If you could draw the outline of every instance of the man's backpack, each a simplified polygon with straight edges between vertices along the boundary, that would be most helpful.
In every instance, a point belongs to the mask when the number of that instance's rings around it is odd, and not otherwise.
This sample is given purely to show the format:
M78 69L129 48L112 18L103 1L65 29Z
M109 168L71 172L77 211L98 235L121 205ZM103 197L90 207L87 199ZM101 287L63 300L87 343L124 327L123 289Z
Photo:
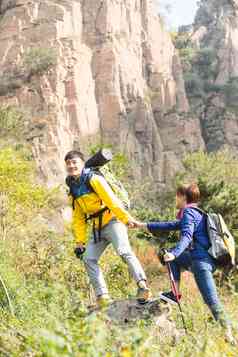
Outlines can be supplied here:
M129 195L126 189L119 179L115 176L107 166L103 166L100 170L100 174L104 177L107 183L108 183L112 190L122 203L125 209L129 209L131 205L130 202Z
M209 237L210 245L208 252L217 262L218 266L223 267L233 267L235 264L235 242L234 238L230 232L222 216L222 215L214 213L207 213L198 208L194 208L206 215L206 222L207 232Z
M128 209L130 208L130 202L128 193L124 186L112 172L106 164L110 162L113 157L112 153L110 149L103 148L97 152L85 162L85 166L79 180L69 176L66 179L66 183L70 190L70 194L73 198L73 207L74 205L74 200L79 197L86 193L93 192L93 189L90 184L90 180L94 174L104 177L107 183L108 183L112 190L122 203L125 208Z
M84 169L79 181L76 181L72 178L68 176L66 179L66 183L70 190L69 194L73 197L73 209L74 207L74 201L79 197L84 194L94 191L90 184L90 180L93 175L98 175L104 177L106 181L120 201L121 201L123 206L127 209L131 208L130 207L130 201L128 193L124 186L112 173L109 168L105 166L99 169L97 168L88 168Z
M75 200L79 197L94 191L90 183L90 179L95 175L103 176L109 185L117 197L121 202L125 209L130 209L130 202L128 193L121 182L113 175L109 168L104 165L110 161L112 157L108 160L108 156L111 157L106 149L106 155L104 155L104 151L101 150L97 153L85 163L85 167L82 172L80 178L76 179L73 177L68 176L66 179L66 183L69 188L69 195L72 196L72 204L73 210L75 207ZM98 230L99 234L98 238L99 242L101 239L102 217L104 212L109 210L109 207L104 207L99 211L95 213L85 217L85 221L93 220L93 225L94 241L97 241L95 226L95 218L99 218L99 225ZM89 165L90 161L94 166Z

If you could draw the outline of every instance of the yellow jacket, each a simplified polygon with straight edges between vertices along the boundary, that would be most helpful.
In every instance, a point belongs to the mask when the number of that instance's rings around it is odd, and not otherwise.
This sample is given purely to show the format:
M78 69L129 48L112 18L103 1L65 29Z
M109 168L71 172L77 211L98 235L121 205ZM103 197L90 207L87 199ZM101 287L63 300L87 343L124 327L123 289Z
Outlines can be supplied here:
M99 211L105 207L109 207L109 210L104 212L102 222L102 227L109 223L112 218L116 218L125 224L132 218L128 212L124 208L120 200L116 196L104 178L98 175L93 175L90 181L90 185L94 191L81 196L74 201L74 208L73 213L72 228L76 243L83 244L87 243L87 223L85 219L87 214L88 215L94 214ZM95 225L97 229L99 225L99 218L95 218Z

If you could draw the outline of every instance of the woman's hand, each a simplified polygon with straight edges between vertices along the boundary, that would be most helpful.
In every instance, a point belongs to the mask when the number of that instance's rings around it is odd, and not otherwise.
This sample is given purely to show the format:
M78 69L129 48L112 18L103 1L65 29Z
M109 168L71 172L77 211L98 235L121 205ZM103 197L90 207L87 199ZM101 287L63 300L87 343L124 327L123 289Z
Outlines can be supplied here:
M176 258L172 253L166 252L163 257L164 261L166 262L170 262L174 260Z

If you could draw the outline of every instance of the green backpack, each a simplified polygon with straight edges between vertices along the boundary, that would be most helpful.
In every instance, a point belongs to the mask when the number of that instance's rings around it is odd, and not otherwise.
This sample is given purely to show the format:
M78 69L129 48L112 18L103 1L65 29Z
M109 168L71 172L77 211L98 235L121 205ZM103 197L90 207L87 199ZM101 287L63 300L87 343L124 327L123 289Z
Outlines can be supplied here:
M93 171L97 174L98 171L100 172L100 173L105 179L107 183L108 183L112 190L122 203L125 208L128 209L129 209L131 205L130 202L129 195L123 184L121 182L111 171L108 166L104 166L97 171Z
M80 179L75 180L73 177L68 176L66 179L66 183L70 190L70 194L73 198L73 209L75 199L87 192L94 191L90 184L91 177L95 174L104 177L106 181L109 185L115 194L122 203L126 210L130 208L130 201L128 193L124 186L120 181L111 171L108 165L105 164L109 163L112 159L112 152L108 149L101 149L85 163L85 166L81 175Z

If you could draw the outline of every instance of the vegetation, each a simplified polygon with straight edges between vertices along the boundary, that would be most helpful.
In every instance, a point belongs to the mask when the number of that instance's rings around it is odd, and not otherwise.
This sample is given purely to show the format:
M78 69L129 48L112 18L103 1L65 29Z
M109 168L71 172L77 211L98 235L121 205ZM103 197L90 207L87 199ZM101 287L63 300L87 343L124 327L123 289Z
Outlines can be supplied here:
M15 316L10 313L5 295L1 292L1 340L1 353L5 356L25 356L29 353L33 356L130 356L138 355L149 356L155 354L173 356L179 355L210 356L210 349L219 356L220 350L235 356L235 349L224 343L220 328L208 321L206 308L198 296L195 300L190 293L197 294L194 283L190 276L185 276L184 293L184 307L186 311L186 319L191 334L174 347L167 338L151 332L150 321L138 323L125 329L109 322L104 313L88 315L86 307L90 302L88 284L82 264L72 256L73 242L67 231L61 236L49 228L39 217L43 215L51 220L55 202L55 192L49 192L34 183L34 164L25 153L6 148L1 153L2 173L0 187L2 192L8 192L7 187L12 187L12 192L8 195L6 233L5 238L1 240L1 257L0 271L7 285ZM188 157L185 161L185 173L176 180L183 180L192 167L193 176L198 179L202 187L204 206L216 198L212 206L221 210L221 202L224 202L224 194L218 199L215 193L220 192L219 185L224 177L228 178L227 188L237 173L237 162L226 152L213 157L200 153ZM131 296L135 290L122 262L109 250L103 258L102 263L112 295L116 298ZM157 260L154 248L142 240L135 240L135 232L132 237L135 248L140 259L146 267L147 273L155 290L167 287L168 283L162 269ZM235 295L229 297L226 304L234 318L236 313ZM136 212L148 220L147 203ZM172 316L180 327L180 321L176 309ZM235 208L231 208L231 216L236 215ZM167 217L172 216L172 210L167 210ZM150 213L152 218L161 213ZM213 174L217 179L215 183L212 179ZM171 205L172 193L168 198ZM223 212L227 219L229 213ZM146 342L151 339L151 345ZM206 200L208 191L210 195ZM159 273L160 279L156 281ZM217 161L221 166L217 167ZM197 342L194 348L195 338ZM199 310L200 314L195 313Z
M57 61L55 50L51 48L30 48L25 54L23 60L23 65L25 69L29 74L29 75L42 74L48 70L51 67L56 65Z
M224 87L225 96L227 105L231 108L238 109L238 97L237 93L238 89L238 77L232 77Z
M51 68L55 66L57 62L57 58L55 50L51 48L30 48L24 55L21 63L13 68L9 68L9 70L4 72L0 74L0 96L10 95L20 88L26 83L30 80L33 75L41 75L48 71Z
M0 106L0 137L2 137L6 138L6 136L17 136L21 135L22 131L24 128L24 118L23 113L18 110L17 108L10 106Z
M224 87L218 86L214 84L216 78L217 72L218 60L216 52L214 48L208 47L197 48L191 40L191 29L186 27L181 27L178 33L172 33L172 38L176 47L179 51L182 63L184 73L185 85L188 97L192 100L194 97L204 99L206 98L207 93L224 91Z
M17 71L14 71L10 73L2 73L0 76L0 96L3 96L8 95L15 91L15 90L19 88L23 85L24 81L24 80Z
M227 110L229 110L237 112L237 103L238 77L233 77L224 85L215 84L218 70L218 59L217 54L214 48L208 47L197 48L191 41L191 28L181 27L178 32L175 32L171 34L174 43L179 52L183 68L186 91L192 105L194 98L199 98L206 102L208 94L217 93L221 94L226 105Z
M73 256L74 241L67 227L60 226L62 202L62 189L49 190L37 183L35 166L28 148L22 145L13 147L2 146L0 153L0 250L1 254L0 275L7 288L9 299L0 283L0 355L4 357L44 357L119 356L123 357L140 356L209 356L237 356L237 349L225 343L219 326L210 321L208 312L199 295L191 275L185 274L183 278L183 306L190 335L184 337L176 344L167 336L162 335L150 320L122 326L109 320L103 312L88 314L87 306L94 302L82 262ZM238 179L238 162L231 154L226 152L210 156L203 153L198 153L185 158L185 172L177 176L175 181L197 179L202 189L203 198L202 202L203 208L218 210L223 213L230 226L235 227L237 221ZM168 288L167 274L157 260L157 252L161 245L161 238L153 240L139 232L134 231L130 233L133 246L146 271L155 296L161 290ZM101 262L112 295L115 299L129 298L135 295L136 288L123 263L110 248L106 252ZM127 184L130 189L132 200L136 202L136 210L132 213L143 220L165 219L174 217L174 190L164 195L160 194L154 210L155 201L150 197L151 187L142 187L146 192L141 201L137 201L138 192L128 179ZM232 295L226 286L221 288L222 298L233 319L237 319L237 278L234 274L231 281ZM126 168L126 160L123 155L119 155L113 164L121 175ZM176 307L171 314L179 329L181 321ZM158 198L155 190L151 195Z

